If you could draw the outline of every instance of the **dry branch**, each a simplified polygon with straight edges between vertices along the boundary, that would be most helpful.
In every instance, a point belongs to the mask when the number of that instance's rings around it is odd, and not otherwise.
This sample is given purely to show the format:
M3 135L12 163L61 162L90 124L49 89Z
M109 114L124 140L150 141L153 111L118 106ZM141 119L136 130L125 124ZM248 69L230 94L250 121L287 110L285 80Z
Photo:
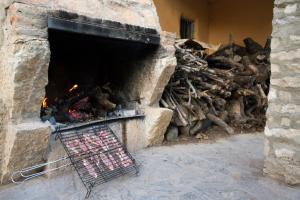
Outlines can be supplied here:
M269 55L270 41L269 38L264 48L250 38L246 38L244 47L231 43L209 55L205 52L208 45L192 40L179 40L175 43L177 62L177 67L165 91L161 100L161 106L174 110L173 124L182 127L188 127L190 135L194 135L203 130L204 125L203 120L208 120L221 127L230 134L235 133L231 126L243 128L249 128L261 126L264 122L264 117L267 106L267 95L269 87L270 69ZM229 119L229 124L224 120ZM257 122L262 120L262 124ZM226 117L223 116L226 112Z

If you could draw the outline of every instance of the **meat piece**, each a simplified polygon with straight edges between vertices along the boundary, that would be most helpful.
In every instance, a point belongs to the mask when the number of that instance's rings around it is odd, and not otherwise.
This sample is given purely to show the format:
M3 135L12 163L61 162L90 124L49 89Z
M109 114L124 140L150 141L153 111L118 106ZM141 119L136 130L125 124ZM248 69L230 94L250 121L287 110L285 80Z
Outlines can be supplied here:
M97 153L98 151L96 147L98 146L93 145L93 142L90 136L86 134L83 136L83 140L85 145L88 149L89 150L94 153Z
M88 149L87 145L81 142L79 142L79 146L83 152L88 152L89 149Z
M101 160L98 155L95 155L91 158L93 158L93 160L98 168L99 168L100 171L104 171L104 169L101 163Z
M103 130L99 132L98 135L99 137L108 138L110 134L108 131L104 130Z
M113 148L116 148L118 145L118 143L115 137L110 137L112 138L108 141L109 145Z
M109 141L108 143L109 137L109 132L105 131L100 131L98 135L100 138L100 139L103 143L103 150L106 151L109 149Z
M112 162L111 161L105 154L101 153L99 154L101 159L107 168L112 171L113 169L114 171L114 167Z
M101 148L105 151L109 150L108 149L107 144L106 146L103 142L98 136L94 135L90 137L92 138L91 139L94 145Z
M124 167L127 167L133 164L133 161L127 156L122 148L118 148L118 152L116 154L119 158L121 162Z
M114 167L118 168L119 166L117 162L111 154L108 154L108 156Z
M98 176L94 168L90 162L86 159L82 160L82 162L83 164L87 170L89 174L95 178L99 177Z
M90 136L85 134L83 138L85 143L92 152L95 153L99 152L99 147L105 151L109 150L108 149L108 146L103 142L102 141L98 136L94 135Z
M79 145L80 141L78 139L74 139L76 140L68 141L65 143L67 148L70 149L68 150L74 154L79 154L79 150L77 148Z
M98 137L94 135L90 136L86 134L86 135L83 136L83 139L84 143L88 149L90 151L95 155L91 157L91 159L96 165L99 169L100 171L104 171L103 164L102 166L101 159L106 166L110 169L112 164L111 163L105 155L103 156L100 155L100 158L97 154L99 153L99 148L97 147L101 147L104 146L102 142Z

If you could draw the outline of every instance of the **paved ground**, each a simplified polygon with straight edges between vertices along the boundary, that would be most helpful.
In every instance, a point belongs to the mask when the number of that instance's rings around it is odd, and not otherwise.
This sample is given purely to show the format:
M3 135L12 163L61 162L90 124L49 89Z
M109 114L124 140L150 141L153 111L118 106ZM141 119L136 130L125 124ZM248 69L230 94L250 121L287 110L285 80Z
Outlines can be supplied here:
M148 149L140 152L134 157L142 163L139 177L125 177L95 188L90 197L91 200L189 200L197 199L202 200L240 199L245 200L249 199L274 200L300 200L300 188L292 188L279 183L262 175L263 161L263 135L240 135L220 140L212 144L192 144L160 147ZM40 178L17 186L11 185L0 188L0 200L6 200L78 200L84 199L85 191L76 174L69 174L53 179Z

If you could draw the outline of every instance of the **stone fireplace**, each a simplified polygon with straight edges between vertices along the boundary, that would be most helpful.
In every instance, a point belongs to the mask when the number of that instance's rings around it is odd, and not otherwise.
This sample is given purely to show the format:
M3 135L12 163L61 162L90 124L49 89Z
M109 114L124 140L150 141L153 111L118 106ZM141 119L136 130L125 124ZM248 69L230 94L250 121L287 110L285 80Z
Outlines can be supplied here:
M104 84L111 81L124 95L126 100L139 99L138 107L145 113L145 119L126 121L125 129L130 131L124 139L130 152L146 147L162 143L165 131L172 117L172 111L167 109L159 108L158 102L165 87L175 69L176 61L173 47L175 36L169 33L161 32L155 8L151 0L139 1L135 0L123 1L117 0L89 1L81 0L71 4L64 0L21 0L7 3L6 11L3 23L4 30L0 37L1 55L0 68L1 72L0 105L0 144L0 174L1 182L7 182L13 170L22 168L47 161L49 157L48 152L51 130L49 122L42 122L40 118L41 104L45 96L54 96L62 93L74 84Z

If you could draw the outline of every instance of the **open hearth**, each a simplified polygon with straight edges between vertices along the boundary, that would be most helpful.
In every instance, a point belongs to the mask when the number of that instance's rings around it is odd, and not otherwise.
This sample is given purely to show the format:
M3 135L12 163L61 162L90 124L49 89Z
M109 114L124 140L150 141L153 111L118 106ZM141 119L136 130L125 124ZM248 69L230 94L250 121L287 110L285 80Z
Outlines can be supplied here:
M46 95L42 103L41 114L42 121L49 121L54 124L57 122L64 123L73 123L100 119L115 115L117 111L130 108L133 112L137 110L137 104L141 102L141 98L134 87L130 87L135 72L144 70L145 66L143 62L157 50L159 43L159 36L154 33L148 33L144 29L136 30L134 34L142 34L150 40L138 40L134 36L129 40L112 38L119 36L116 32L114 36L106 35L104 38L101 34L102 29L97 28L100 30L95 30L94 35L83 34L62 30L49 29L49 38L51 54L48 77L48 83L46 87ZM130 29L138 29L132 26L127 28L128 36L133 34ZM110 28L119 28L119 24L115 24ZM96 26L86 25L90 29L95 29ZM74 26L78 26L78 23L73 22ZM51 18L51 23L55 20ZM63 19L58 21L62 23ZM111 31L106 27L109 33Z
M155 7L151 0L141 1L123 1L111 0L104 3L100 1L95 2L93 7L89 6L82 0L71 4L66 1L36 1L20 0L8 6L4 27L4 40L1 47L1 53L6 59L1 60L0 69L4 74L10 74L0 79L1 86L0 90L3 112L8 113L2 121L0 140L5 141L0 150L0 176L1 182L7 182L11 174L16 169L20 169L63 156L58 147L52 144L51 125L48 121L53 116L57 122L70 123L85 122L107 116L112 112L122 108L133 110L139 109L143 112L144 118L125 120L117 123L123 126L117 130L121 132L120 139L127 147L131 151L162 143L166 129L170 122L172 115L172 110L159 108L159 100L166 85L175 69L176 63L174 44L175 36L161 31ZM111 104L109 109L99 109L94 113L94 108L100 105L94 103L95 97L104 96ZM57 105L65 105L66 97L71 96L75 97L84 93L83 98L62 108ZM46 108L54 109L53 106L62 113L60 120L59 115L51 114L46 119ZM86 117L77 118L78 114ZM90 113L95 114L89 117Z

